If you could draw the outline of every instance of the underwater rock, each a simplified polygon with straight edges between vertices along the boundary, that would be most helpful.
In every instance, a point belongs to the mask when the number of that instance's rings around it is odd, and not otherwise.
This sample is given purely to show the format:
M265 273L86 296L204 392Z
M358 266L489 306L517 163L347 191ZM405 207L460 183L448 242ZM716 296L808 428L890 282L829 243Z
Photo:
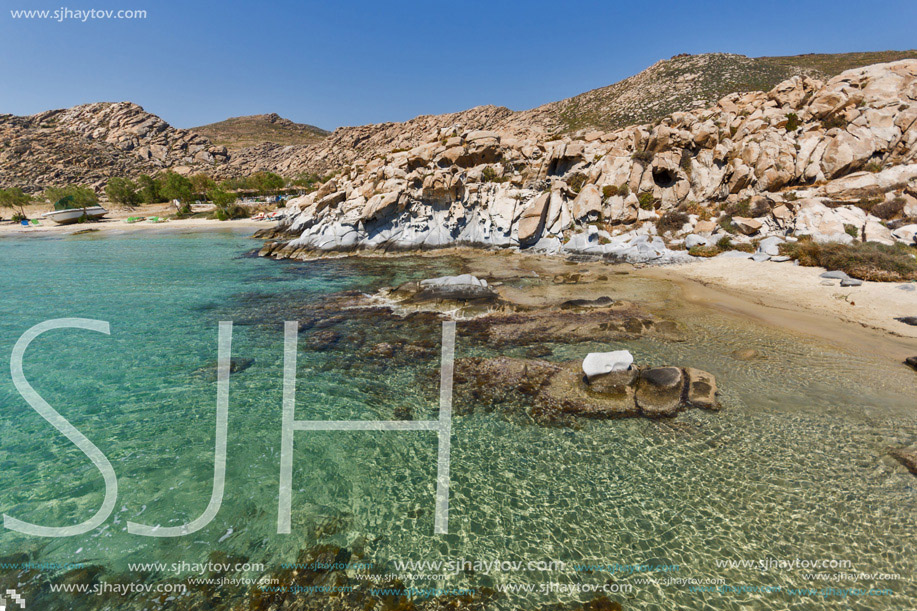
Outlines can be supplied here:
M891 450L889 454L910 470L913 474L917 475L917 447L910 448L903 448Z
M456 413L467 414L482 406L489 409L523 410L536 421L545 424L562 422L571 417L614 418L644 415L649 417L670 416L687 407L698 407L710 410L717 410L715 376L701 370L666 367L640 370L636 368L604 374L590 380L584 376L579 360L553 364L547 361L501 357L493 358L472 357L456 360L454 383Z
M744 361L749 361L757 359L762 357L760 352L754 349L739 349L734 351L730 354L734 359Z
M230 365L229 370L230 374L235 374L244 371L255 363L254 358L234 357L230 359ZM194 374L202 377L208 381L216 381L218 377L218 363L214 362L195 370Z

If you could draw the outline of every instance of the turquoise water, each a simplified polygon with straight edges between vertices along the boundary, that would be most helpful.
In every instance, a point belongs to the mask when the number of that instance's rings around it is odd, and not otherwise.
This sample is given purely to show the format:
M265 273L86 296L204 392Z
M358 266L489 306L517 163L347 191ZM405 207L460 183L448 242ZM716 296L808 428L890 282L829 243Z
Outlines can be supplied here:
M587 421L574 428L544 427L483 409L453 419L450 534L433 535L437 437L429 432L296 432L294 457L292 535L276 534L281 419L283 320L307 321L299 342L297 419L390 419L408 409L416 420L437 417L440 322L428 316L397 319L378 312L325 307L327 295L462 271L456 258L338 259L307 263L277 262L243 256L259 244L240 233L165 234L0 241L0 359L7 363L14 343L28 327L52 318L79 317L109 321L111 336L79 330L52 331L34 341L26 356L25 373L33 388L105 453L119 477L117 507L103 526L83 536L47 540L0 529L0 560L92 564L92 582L179 583L190 576L185 568L139 571L132 563L204 562L225 556L264 567L244 567L231 577L274 575L318 546L337 546L374 567L369 573L397 573L395 561L554 561L565 567L467 571L434 580L443 570L415 570L427 577L401 577L404 587L470 588L487 597L484 608L508 609L577 604L603 593L561 591L577 584L609 585L608 598L628 609L903 609L917 605L914 564L917 553L917 479L887 456L888 449L917 442L914 374L904 368L700 310L682 322L690 332L685 343L644 339L627 345L641 362L694 366L716 374L726 409L720 413L686 412L673 421ZM65 525L89 519L103 499L103 479L84 455L21 400L5 363L0 369L0 510L38 524ZM249 367L231 376L226 490L219 513L205 529L182 538L156 539L127 534L126 521L175 526L193 520L208 506L213 475L217 323L234 320L233 358L253 359ZM84 578L65 569L43 571L24 582L20 572L0 567L3 588L18 586L46 608L116 608L104 597L49 592L47 584ZM621 278L620 292L664 309L670 289L646 280ZM731 561L763 562L793 559L848 561L846 569L766 568L722 565ZM120 600L118 608L186 608L197 592L169 598L137 595ZM248 608L254 585L231 584L209 608ZM380 341L413 344L411 356L372 358L367 349ZM571 359L607 345L551 345L553 359ZM746 591L703 592L678 579L717 580ZM488 352L458 326L457 357ZM576 570L577 565L654 565L653 570ZM728 355L750 345L765 354L760 361L739 362ZM873 589L872 594L802 593L795 588ZM299 594L303 608L322 608L324 593ZM837 581L814 580L809 573L833 574Z

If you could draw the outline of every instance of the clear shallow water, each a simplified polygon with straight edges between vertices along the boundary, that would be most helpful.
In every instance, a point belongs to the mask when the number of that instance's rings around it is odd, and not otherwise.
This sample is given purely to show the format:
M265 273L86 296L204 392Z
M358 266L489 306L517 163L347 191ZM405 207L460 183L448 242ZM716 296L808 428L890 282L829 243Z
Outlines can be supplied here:
M917 480L885 455L888 449L917 442L914 375L906 369L707 312L679 312L688 342L642 340L627 344L641 362L699 367L716 374L726 409L719 413L691 411L663 424L644 420L584 422L575 429L541 427L483 410L454 418L449 536L433 536L436 435L420 432L298 432L295 437L293 535L276 535L280 435L283 320L315 317L314 305L331 292L372 288L461 270L457 259L336 260L308 263L281 263L239 256L258 244L230 233L0 241L0 356L6 363L15 340L30 326L51 318L84 317L110 321L111 337L79 330L52 332L34 341L26 356L25 375L40 394L106 453L119 477L117 509L102 527L82 537L43 540L0 530L0 556L28 552L33 561L99 564L110 578L131 576L130 562L205 562L217 552L263 564L269 572L320 544L341 546L390 573L395 561L561 561L572 566L559 570L461 572L444 581L405 580L405 586L489 588L535 585L536 591L499 595L487 607L511 609L590 600L595 593L537 592L541 584L616 584L633 590L609 594L626 609L902 609L917 605L914 577L917 548ZM333 348L320 349L321 323L300 333L297 419L387 419L408 407L418 420L436 417L439 323L425 318L403 324L357 313L333 327L342 340ZM96 511L104 489L97 469L17 395L7 366L0 367L1 511L27 521L58 526L83 521ZM217 324L221 320L234 320L233 357L255 359L249 368L231 377L226 491L220 512L207 528L186 537L163 540L126 534L126 520L173 526L197 518L208 502L212 481L216 386L206 371L216 360ZM852 568L817 570L718 566L718 562L798 559L850 561ZM620 293L674 312L666 286L623 276ZM370 363L361 347L396 337L420 346L414 358ZM729 587L781 587L781 592L699 592L664 579L723 579ZM678 571L582 573L570 567L577 564L678 565ZM880 596L800 595L789 588L890 588ZM898 580L814 581L806 573L897 573ZM99 608L101 598L41 594L43 603L60 607ZM551 345L558 360L624 346ZM456 357L482 353L460 325ZM728 356L743 347L756 347L766 358L746 363ZM186 577L186 572L160 571L144 580L165 583ZM181 598L156 604L182 609Z

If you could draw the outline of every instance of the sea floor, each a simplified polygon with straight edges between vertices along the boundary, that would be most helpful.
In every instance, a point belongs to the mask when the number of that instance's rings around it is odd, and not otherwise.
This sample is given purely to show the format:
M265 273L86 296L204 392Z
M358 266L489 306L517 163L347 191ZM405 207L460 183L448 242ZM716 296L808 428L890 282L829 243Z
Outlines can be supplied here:
M45 320L78 317L109 322L110 336L78 329L50 331L34 340L25 355L24 374L36 391L107 456L119 480L115 509L102 525L83 535L48 539L0 529L0 586L23 593L32 609L392 609L396 608L565 609L902 609L917 606L917 481L887 451L917 443L917 375L880 353L823 340L680 299L675 283L630 273L609 274L600 290L676 321L684 333L680 341L646 337L625 342L549 342L495 349L456 325L456 357L530 354L556 361L581 359L589 352L629 348L641 364L692 366L716 375L723 410L685 412L673 419L581 420L573 426L545 426L503 409L457 410L452 420L448 534L434 534L438 442L431 431L297 431L294 435L291 534L277 533L284 369L284 320L303 321L297 353L296 418L302 420L438 419L441 320L435 315L396 316L372 309L333 309L333 297L482 267L458 255L281 262L247 256L259 244L239 231L2 239L0 253L7 273L0 277L0 357L7 361L23 332ZM0 370L0 510L20 520L58 526L80 523L95 514L106 492L102 477L87 457L25 402L5 365ZM233 321L232 355L240 364L230 377L225 491L215 518L201 530L183 537L152 538L127 533L127 521L171 527L192 521L208 507L214 474L218 322ZM527 273L514 257L494 256L503 291L558 298L598 290ZM384 359L371 356L380 342L403 347ZM54 590L87 583L87 592Z

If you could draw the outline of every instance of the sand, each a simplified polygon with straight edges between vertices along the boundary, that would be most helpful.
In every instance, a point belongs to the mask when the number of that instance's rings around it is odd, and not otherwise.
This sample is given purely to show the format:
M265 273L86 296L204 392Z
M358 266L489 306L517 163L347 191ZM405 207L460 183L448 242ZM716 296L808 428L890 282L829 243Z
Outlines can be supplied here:
M765 262L759 263L745 259L714 258L706 260L661 268L648 268L642 273L679 282L687 292L686 298L704 299L690 283L713 289L731 298L721 300L723 309L730 309L738 301L756 304L776 310L810 313L822 324L833 321L855 324L906 339L917 339L917 328L895 320L896 317L917 316L917 291L902 290L903 283L864 282L863 286L842 288L837 280L832 280L830 286L822 285L824 268L796 266L792 262L778 263ZM913 345L917 353L917 343L906 342Z
M166 229L175 230L202 230L236 228L251 228L253 232L257 229L271 227L273 223L266 221L253 221L249 219L237 219L229 221L219 221L215 219L194 218L182 219L171 219L161 223L152 223L145 221L127 223L129 217L155 217L165 218L175 213L175 209L168 204L143 205L134 209L111 209L104 219L89 222L66 225L57 225L53 221L40 219L40 214L51 210L51 206L31 206L27 209L30 216L39 220L40 225L24 227L20 224L7 221L0 222L0 237L43 236L69 235L81 232L112 232L117 233L160 230ZM212 210L212 206L195 207L195 212Z

